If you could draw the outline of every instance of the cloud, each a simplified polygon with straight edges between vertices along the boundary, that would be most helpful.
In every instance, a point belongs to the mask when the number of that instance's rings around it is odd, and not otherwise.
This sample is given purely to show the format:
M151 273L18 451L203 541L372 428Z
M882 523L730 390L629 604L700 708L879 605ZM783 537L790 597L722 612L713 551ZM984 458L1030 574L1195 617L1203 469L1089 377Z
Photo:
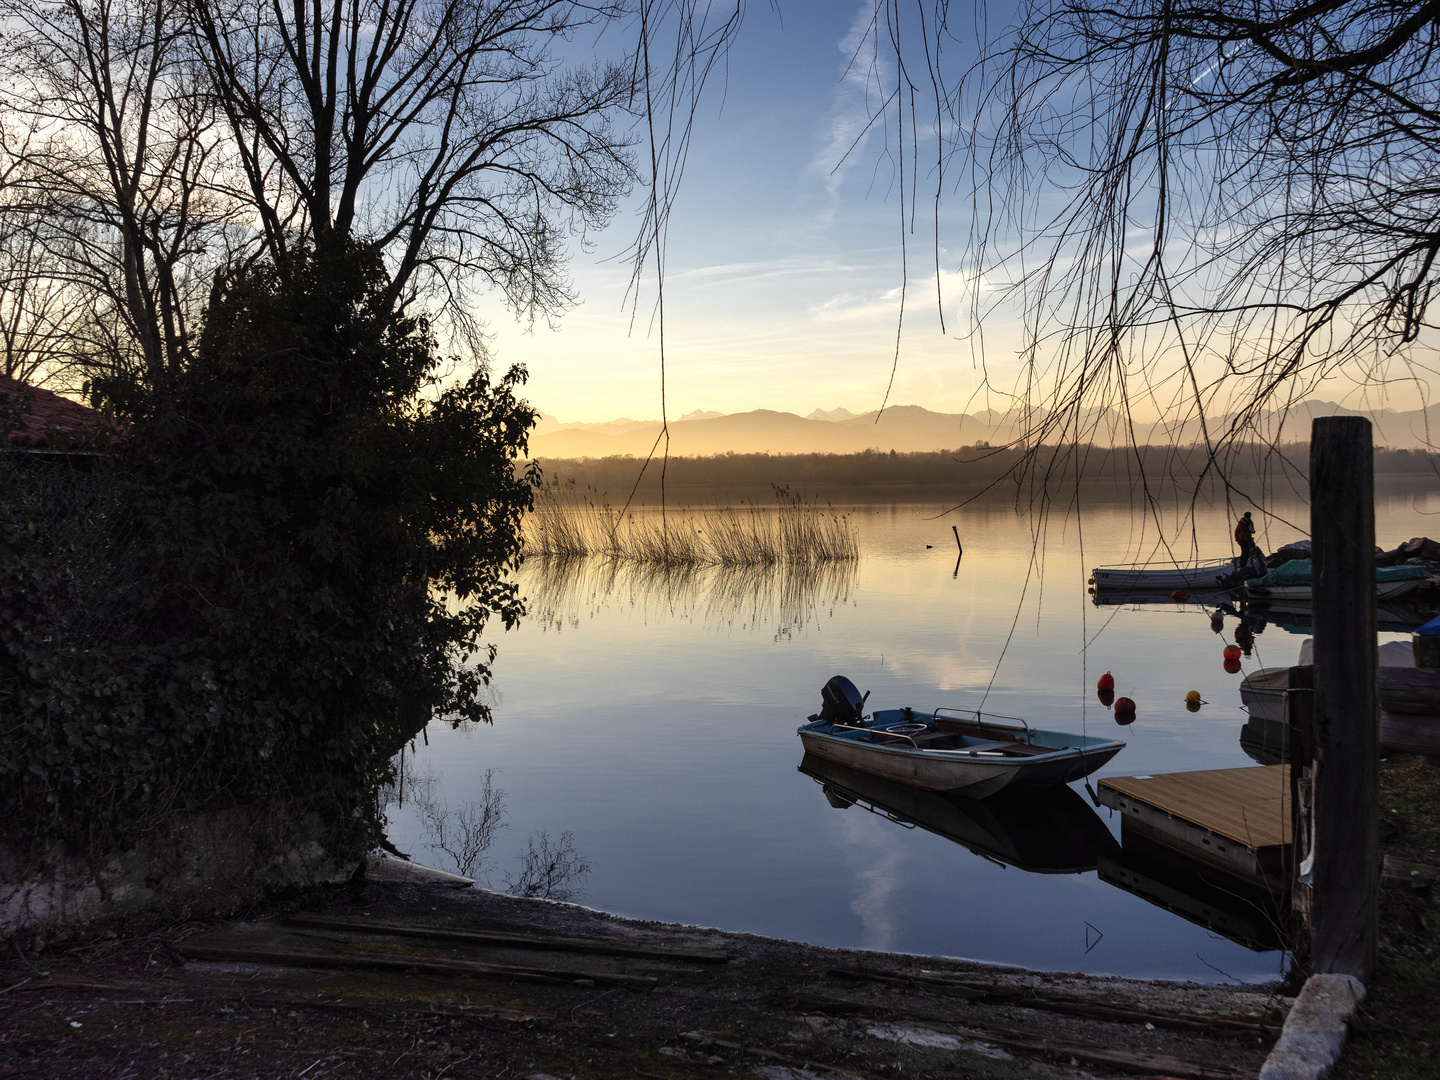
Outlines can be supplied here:
M812 259L786 258L782 259L728 263L697 267L677 272L667 270L667 279L673 281L692 279L718 280L732 278L751 280L820 274L864 272L872 268Z
M879 48L879 10L877 0L863 0L848 31L838 44L846 64L840 83L835 89L826 132L812 166L824 176L826 191L835 196L849 168L865 156L865 149L878 128L870 125L874 114L884 101L885 87L894 82L893 64L886 62Z
M882 318L894 320L899 315L902 287L896 286L884 290L843 292L833 295L808 309L809 317L828 320L867 321ZM970 306L994 294L999 288L988 276L970 267L953 271L941 270L938 275L938 294L946 322L958 322ZM904 291L907 313L918 313L922 308L931 312L935 311L937 294L937 274L933 272L923 278L911 280Z
M855 894L850 906L862 923L862 946L868 949L889 950L894 948L896 938L893 899L900 886L900 869L906 858L905 848L874 819L852 815L843 821L842 830L853 871Z

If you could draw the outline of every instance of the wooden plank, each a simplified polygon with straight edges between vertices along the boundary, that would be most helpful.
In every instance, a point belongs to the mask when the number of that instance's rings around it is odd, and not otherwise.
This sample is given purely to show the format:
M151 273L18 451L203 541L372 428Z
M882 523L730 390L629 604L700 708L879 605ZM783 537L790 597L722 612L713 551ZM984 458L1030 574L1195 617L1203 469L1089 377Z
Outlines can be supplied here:
M652 977L602 972L541 969L410 956L380 955L357 953L309 952L265 947L212 945L201 943L182 943L176 947L180 955L188 959L235 962L288 967L307 967L380 970L433 975L507 979L539 983L581 985L606 984L636 989L652 989L659 981Z
M629 944L598 939L586 939L440 926L385 923L296 913L285 920L288 925L371 934L402 936L467 943L485 946L558 951L668 960L704 964L723 964L731 959L730 954L714 951L672 949Z
M1376 964L1378 937L1379 840L1377 671L1372 424L1361 416L1316 417L1312 425L1310 471L1316 749L1314 792L1315 848L1312 861L1311 960L1314 972L1346 974L1368 982Z
M1254 850L1288 844L1290 840L1289 765L1275 765L1103 779L1099 785L1102 801L1107 790L1118 793Z
M1380 741L1383 749L1387 752L1415 753L1430 757L1440 756L1440 715L1421 715L1410 713L1393 714L1383 709L1380 713Z
M1440 669L1391 667L1379 667L1375 675L1381 707L1391 713L1430 715L1440 713Z
M1044 1009L1092 1019L1138 1024L1151 1023L1183 1030L1213 1031L1220 1029L1273 1037L1280 1033L1278 1026L1220 1014L1188 1014L1152 1008L1137 1008L1133 1003L1119 1002L1037 986L1014 986L974 977L939 977L923 973L884 972L863 968L837 968L826 971L829 975L852 981L899 985L915 983L943 987L964 999L1018 1004L1026 1008ZM916 1011L917 1003L911 1002L897 1007L917 1019L938 1019L934 1016L921 1016ZM802 993L795 1000L825 1000L822 996ZM874 1012L875 1003L865 1002L861 1007ZM951 1022L955 1017L947 1015L944 1019Z

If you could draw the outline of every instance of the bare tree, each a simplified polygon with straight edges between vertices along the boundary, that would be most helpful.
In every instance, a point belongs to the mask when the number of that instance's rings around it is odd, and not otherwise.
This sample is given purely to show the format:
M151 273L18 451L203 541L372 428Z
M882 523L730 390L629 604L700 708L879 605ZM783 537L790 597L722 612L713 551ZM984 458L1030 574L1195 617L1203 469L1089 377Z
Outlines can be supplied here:
M566 831L556 840L551 840L548 832L541 830L529 837L518 875L512 876L508 871L503 875L507 892L516 896L567 901L578 899L582 894L578 882L592 870L589 861L575 848L573 833Z
M1380 398L1398 381L1430 375L1424 353L1413 348L1434 322L1427 316L1440 248L1440 192L1434 166L1440 146L1440 8L1431 0L1320 0L1314 3L1148 0L1026 0L1009 17L982 7L962 22L944 1L915 5L877 0L868 43L875 106L872 119L894 168L907 243L932 230L937 297L944 277L957 271L977 327L998 310L1021 317L1026 331L1020 374L990 384L1019 405L1030 446L1134 438L1129 419L1147 406L1175 425L1176 437L1202 439L1219 456L1242 441L1280 439L1268 420L1333 377ZM959 212L961 236L946 231Z
M83 315L83 299L66 285L63 258L51 249L44 213L36 208L16 205L17 188L10 183L19 164L12 160L7 174L0 174L0 374L35 386L62 380L71 362L73 334Z
M563 55L580 31L596 32L625 13L622 4L537 0L329 0L322 4L252 4L231 0L192 0L194 27L217 109L224 113L268 252L333 234L374 239L390 260L393 302L435 294L463 324L469 316L467 289L478 281L500 288L515 309L531 317L558 312L572 301L565 273L567 238L602 226L634 178L624 139L614 120L633 102L629 71L623 60L566 65Z
M7 89L5 104L14 125L25 133L4 148L7 159L21 164L16 186L25 196L14 205L45 210L45 227L62 265L54 273L97 316L88 341L81 344L112 370L133 371L152 386L160 386L188 358L189 338L213 269L228 260L227 233L244 225L245 209L225 191L226 153L195 64L186 55L187 24L183 4L169 0L0 0L0 14L9 28L0 58Z
M0 46L7 127L0 165L14 174L1 216L42 212L53 263L31 271L64 286L92 316L74 346L94 364L157 388L188 361L192 336L219 267L336 237L379 244L393 277L389 300L397 311L416 304L452 315L455 328L473 331L472 289L497 286L515 309L532 318L556 314L573 300L564 269L570 243L604 224L634 179L627 146L632 70L621 42L612 61L575 60L577 33L598 33L627 14L624 4L570 0L328 0L320 4L247 4L234 0L0 0L7 33Z

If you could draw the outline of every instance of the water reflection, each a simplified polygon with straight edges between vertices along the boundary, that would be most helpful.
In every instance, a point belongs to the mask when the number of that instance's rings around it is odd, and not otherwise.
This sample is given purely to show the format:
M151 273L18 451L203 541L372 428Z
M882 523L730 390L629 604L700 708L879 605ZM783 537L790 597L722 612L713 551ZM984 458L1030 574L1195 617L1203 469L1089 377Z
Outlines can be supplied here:
M1116 845L1105 823L1075 791L1064 786L1042 792L1003 794L981 801L937 794L898 784L806 754L798 769L821 785L828 804L837 809L858 808L872 812L904 828L918 827L957 843L985 859L1035 873L1058 874L1081 873L1097 868L1099 855Z
M1312 635L1313 608L1308 600L1262 600L1244 601L1227 592L1187 593L1181 601L1161 592L1115 590L1096 590L1091 596L1092 604L1102 608L1126 608L1137 611L1160 608L1183 614L1209 617L1213 623L1218 619L1222 626L1213 628L1220 632L1225 619L1239 620L1241 627L1259 635L1269 623L1290 634ZM1436 616L1440 611L1433 603L1409 599L1380 601L1377 607L1377 631L1387 633L1408 633Z
M1286 948L1287 896L1282 880L1274 876L1249 876L1224 871L1196 854L1183 843L1142 829L1138 823L1122 817L1120 846L1100 855L1098 878L1258 953Z
M473 879L484 888L493 888L491 877L499 868L490 852L501 831L508 827L507 792L496 785L496 769L486 769L475 796L453 803L437 794L441 779L432 766L406 766L406 752L402 749L394 762L394 781L380 788L380 812L389 825L404 813L421 826L419 838L425 850L420 862ZM574 902L585 896L580 884L593 870L589 859L576 848L573 832L565 831L554 837L544 829L532 833L515 869L500 870L504 890L511 895ZM399 858L409 860L411 855L396 848L387 838L380 845Z
M906 829L920 828L951 841L992 862L1038 874L1079 874L1098 869L1099 879L1257 952L1285 949L1285 889L1278 875L1249 875L1217 866L1205 853L1123 817L1119 844L1099 815L1073 790L1065 786L1046 792L996 796L983 801L938 795L888 781L806 754L798 770L817 782L831 808L865 810ZM856 909L866 904L869 881L862 881Z
M695 622L718 628L764 630L782 638L849 603L857 579L858 561L788 562L751 566L683 565L669 567L598 558L543 558L527 561L520 581L530 603L530 619L553 631L576 627L609 606L632 609L646 616Z

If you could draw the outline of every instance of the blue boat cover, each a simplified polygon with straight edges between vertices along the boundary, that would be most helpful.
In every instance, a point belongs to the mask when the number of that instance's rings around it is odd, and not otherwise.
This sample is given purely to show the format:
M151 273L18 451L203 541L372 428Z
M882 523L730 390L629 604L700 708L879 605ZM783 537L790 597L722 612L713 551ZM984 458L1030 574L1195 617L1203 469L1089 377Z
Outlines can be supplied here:
M1247 587L1265 587L1307 585L1311 583L1312 563L1308 560L1290 560L1262 577L1245 581ZM1376 582L1381 583L1420 579L1430 577L1430 571L1423 565L1403 565L1376 568Z
M1440 615L1414 630L1413 633L1422 634L1440 634Z

